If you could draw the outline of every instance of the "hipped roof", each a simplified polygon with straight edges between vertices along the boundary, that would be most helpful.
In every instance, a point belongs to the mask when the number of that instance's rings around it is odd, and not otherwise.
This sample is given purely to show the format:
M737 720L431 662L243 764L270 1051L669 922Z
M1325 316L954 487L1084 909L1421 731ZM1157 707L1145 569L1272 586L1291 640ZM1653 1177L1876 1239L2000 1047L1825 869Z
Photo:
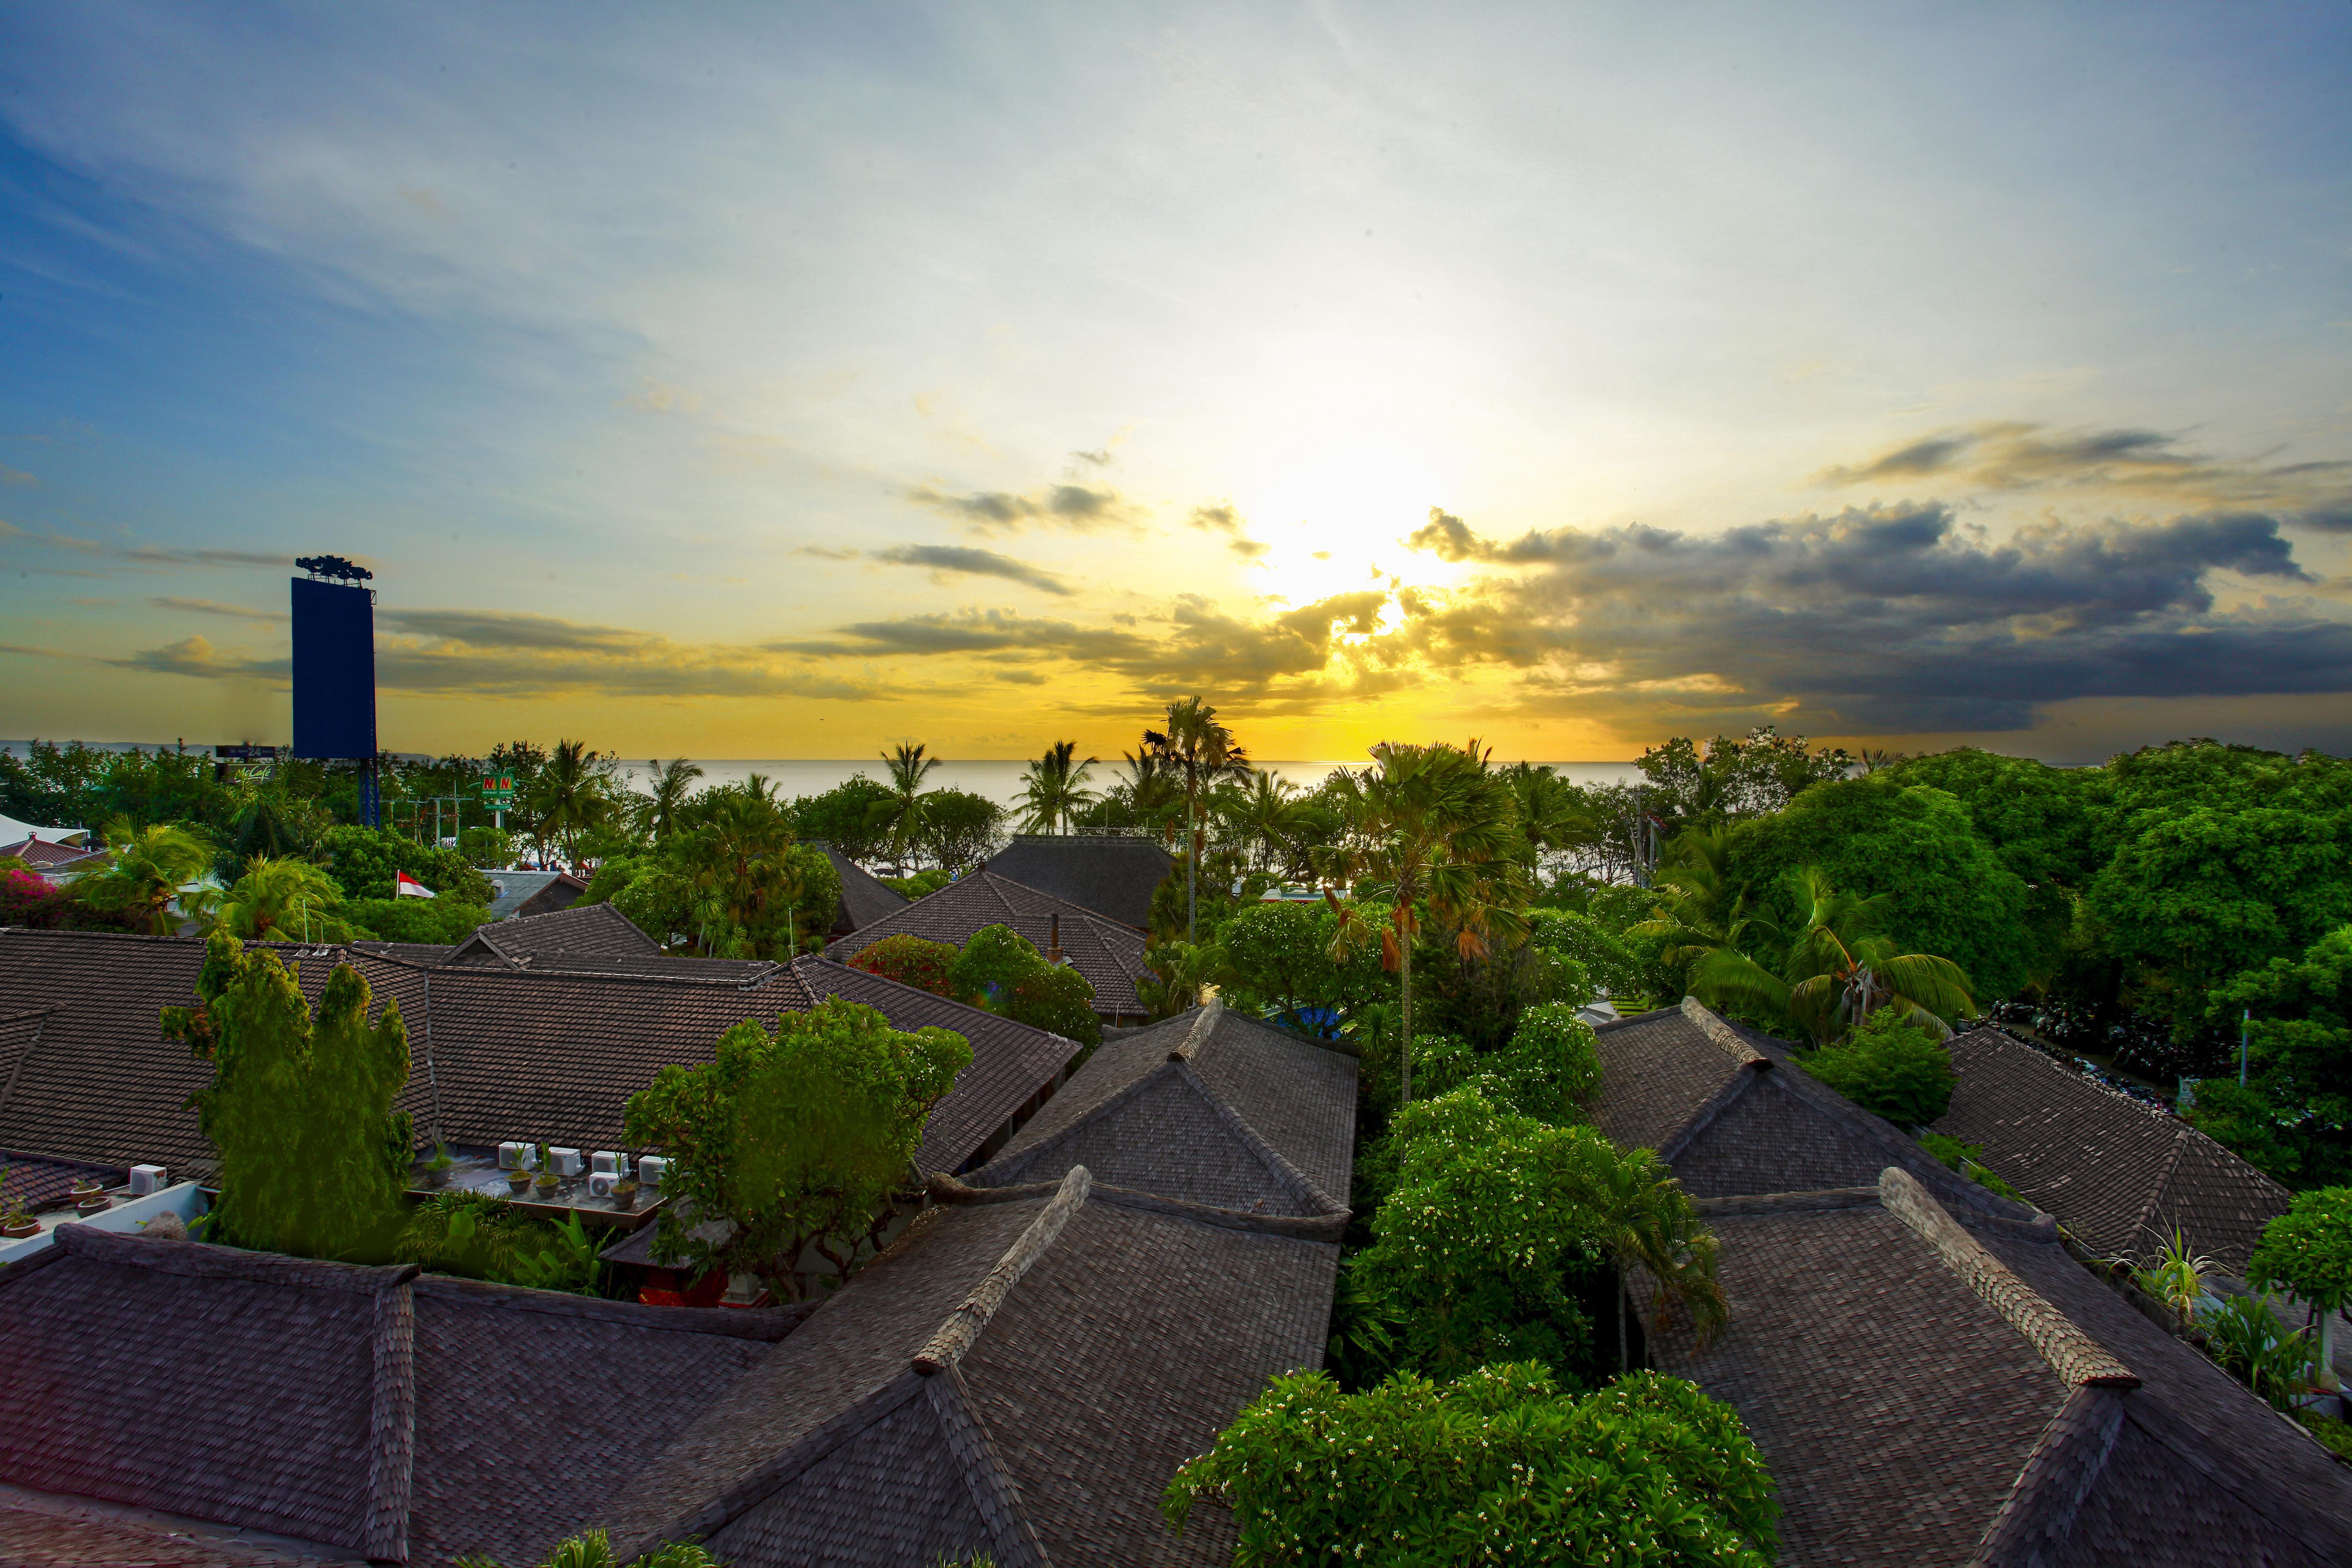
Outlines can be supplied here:
M904 933L961 948L974 934L989 925L1008 925L1045 953L1050 948L1055 918L1059 921L1059 942L1066 962L1093 984L1095 1012L1105 1016L1144 1016L1148 1012L1137 994L1136 981L1145 972L1143 934L1091 910L986 871L971 873L827 946L826 956L845 961L884 937Z
M1070 901L1141 931L1149 926L1150 901L1157 888L1173 872L1175 858L1153 839L1127 836L1082 835L1021 835L986 862L983 869L1048 895Z

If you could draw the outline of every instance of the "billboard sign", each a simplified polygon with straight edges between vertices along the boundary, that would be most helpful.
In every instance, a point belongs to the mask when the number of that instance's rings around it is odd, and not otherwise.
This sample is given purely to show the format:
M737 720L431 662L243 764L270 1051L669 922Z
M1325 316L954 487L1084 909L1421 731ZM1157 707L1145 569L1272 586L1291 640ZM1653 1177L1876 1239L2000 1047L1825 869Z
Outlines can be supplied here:
M293 757L318 759L372 759L376 751L372 594L365 586L316 578L292 579Z

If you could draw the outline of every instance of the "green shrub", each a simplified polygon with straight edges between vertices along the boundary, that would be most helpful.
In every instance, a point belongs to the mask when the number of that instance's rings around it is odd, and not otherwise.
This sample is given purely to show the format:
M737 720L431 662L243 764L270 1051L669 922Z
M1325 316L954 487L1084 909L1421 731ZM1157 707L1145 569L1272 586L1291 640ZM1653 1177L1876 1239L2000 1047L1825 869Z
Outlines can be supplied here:
M1857 1104L1902 1126L1928 1124L1945 1115L1957 1080L1947 1048L1935 1037L1889 1006L1873 1013L1845 1038L1801 1058L1804 1070Z
M847 959L848 965L944 996L954 995L949 974L959 955L953 946L899 932L872 943Z
M2306 1410L2298 1413L2296 1419L2339 1458L2352 1463L2352 1424Z
M432 899L395 898L345 900L339 910L342 917L359 930L383 941L445 945L460 942L492 918L486 908L448 898Z
M320 843L323 868L347 899L382 900L395 897L396 873L405 871L436 894L455 893L461 901L485 906L497 895L494 886L460 851L429 847L390 830L344 825L327 831Z
M1093 1010L1092 984L1072 966L1050 964L1029 941L1010 927L1000 924L984 927L969 937L947 970L948 993L974 1005L1089 1045L1100 1041L1100 1024Z
M1345 1394L1321 1372L1279 1376L1218 1438L1210 1452L1186 1464L1168 1486L1162 1508L1180 1531L1198 1500L1213 1497L1228 1504L1241 1532L1234 1561L1272 1566L1364 1560L1402 1564L1586 1563L1765 1566L1777 1554L1779 1506L1769 1472L1736 1414L1679 1379L1635 1372L1582 1397L1559 1392L1546 1367L1524 1363L1482 1367L1446 1385L1403 1374L1358 1394Z
M1563 960L1574 962L1589 978L1591 985L1606 994L1621 1013L1629 1014L1643 1010L1648 999L1641 963L1620 938L1592 916L1568 910L1540 908L1529 910L1532 943Z
M2029 1201L1981 1163L1981 1145L1966 1143L1941 1134L1928 1132L1921 1134L1919 1141L1923 1147L1948 1169L1955 1171L2000 1195L2022 1203Z

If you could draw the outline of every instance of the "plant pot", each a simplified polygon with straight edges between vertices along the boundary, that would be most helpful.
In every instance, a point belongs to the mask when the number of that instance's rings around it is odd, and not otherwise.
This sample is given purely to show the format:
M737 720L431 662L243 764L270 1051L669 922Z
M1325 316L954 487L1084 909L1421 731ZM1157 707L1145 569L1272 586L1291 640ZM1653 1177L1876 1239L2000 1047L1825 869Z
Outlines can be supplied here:
M92 1215L105 1211L111 1206L111 1199L103 1194L79 1199L76 1204L77 1212L83 1215Z
M0 1225L0 1236L11 1239L20 1239L39 1235L41 1228L37 1221L29 1219L20 1224Z
M560 1193L560 1184L548 1183L546 1184L534 1184L535 1194L541 1202L553 1202Z
M519 1197L524 1195L529 1190L531 1184L530 1179L527 1173L518 1177L510 1177L509 1183L512 1196Z
M633 1191L625 1193L616 1191L611 1194L613 1203L616 1210L624 1213L632 1212L636 1205L639 1195L637 1192Z
M449 1181L449 1172L445 1169L433 1169L428 1167L424 1173L425 1184L429 1188L438 1189L446 1187Z

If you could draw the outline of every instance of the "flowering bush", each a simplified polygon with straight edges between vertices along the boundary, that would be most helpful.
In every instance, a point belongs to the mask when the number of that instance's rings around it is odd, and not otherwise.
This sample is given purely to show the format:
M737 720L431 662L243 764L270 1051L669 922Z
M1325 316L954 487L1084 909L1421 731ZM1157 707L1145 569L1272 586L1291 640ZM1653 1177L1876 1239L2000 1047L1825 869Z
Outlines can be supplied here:
M948 974L959 956L955 947L902 932L874 942L848 959L848 965L944 996L953 995Z
M1582 1397L1560 1393L1544 1366L1526 1363L1481 1367L1445 1385L1407 1373L1349 1395L1319 1371L1276 1378L1202 1456L1180 1469L1162 1499L1170 1522L1181 1531L1195 1501L1212 1496L1229 1504L1240 1531L1236 1563L1275 1565L1369 1562L1414 1568L1505 1563L1723 1564L1764 1568L1777 1552L1779 1507L1769 1473L1736 1414L1681 1380L1637 1371Z

